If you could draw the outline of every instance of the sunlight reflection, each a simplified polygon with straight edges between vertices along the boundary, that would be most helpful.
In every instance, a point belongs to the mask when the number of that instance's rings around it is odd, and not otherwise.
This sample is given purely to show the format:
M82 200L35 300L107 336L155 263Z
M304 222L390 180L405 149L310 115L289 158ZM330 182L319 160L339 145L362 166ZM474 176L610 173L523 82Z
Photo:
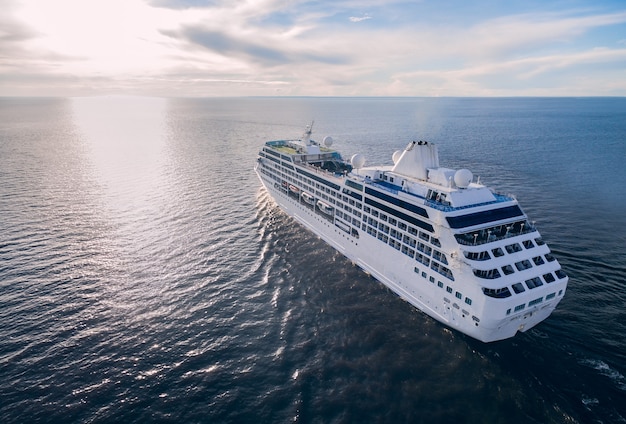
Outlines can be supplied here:
M158 320L161 315L167 313L167 308L145 307L160 296L163 288L159 269L154 268L154 262L160 262L160 254L169 251L170 232L167 225L171 211L171 194L167 170L169 164L166 133L166 115L167 99L124 97L104 97L100 98L77 98L72 101L73 119L84 147L88 178L92 180L98 209L92 212L104 223L105 233L101 235L110 242L111 250L109 254L117 264L114 272L107 275L107 287L114 297L102 300L107 309L116 311L127 319L129 314L139 321ZM140 288L131 283L142 280Z
M158 190L159 183L163 176L163 167L165 163L165 118L166 100L153 98L117 97L104 97L100 98L73 98L73 110L74 120L84 140L97 184L106 191L108 206L120 212L148 206L144 203L155 199L151 196Z

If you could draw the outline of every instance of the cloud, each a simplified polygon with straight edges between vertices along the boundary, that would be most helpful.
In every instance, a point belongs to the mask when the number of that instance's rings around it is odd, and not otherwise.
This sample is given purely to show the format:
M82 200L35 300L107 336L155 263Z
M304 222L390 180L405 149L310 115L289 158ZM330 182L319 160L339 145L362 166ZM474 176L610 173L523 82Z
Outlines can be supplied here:
M624 78L600 85L600 79L615 78L615 69L625 69L622 51L626 9L610 13L581 10L531 10L534 6L506 5L472 14L478 7L462 2L444 9L431 3L369 0L327 1L289 0L110 0L93 5L82 0L59 0L43 3L38 0L12 2L0 19L0 95L34 89L58 93L64 85L69 92L114 89L168 95L265 95L280 87L281 93L299 95L483 95L525 93L537 87L552 85L556 92L567 84L579 84L588 72L594 75L600 91L614 87L625 96ZM369 19L367 26L357 24Z
M352 16L348 18L350 22L354 22L356 23L371 19L372 19L372 17L368 15L363 15L365 16L357 17Z
M610 14L575 16L566 12L559 13L540 13L505 16L482 22L471 27L464 38L469 42L462 43L467 46L476 45L476 49L463 50L479 57L494 55L508 55L537 50L552 46L557 47L573 42L579 37L594 28L626 23L626 12L621 12Z

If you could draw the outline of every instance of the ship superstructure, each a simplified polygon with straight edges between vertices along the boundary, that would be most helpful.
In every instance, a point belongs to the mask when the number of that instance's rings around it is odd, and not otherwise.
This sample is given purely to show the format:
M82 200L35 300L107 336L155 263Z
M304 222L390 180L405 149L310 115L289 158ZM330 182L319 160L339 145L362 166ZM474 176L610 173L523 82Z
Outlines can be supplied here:
M260 152L255 169L266 190L283 210L408 302L442 323L481 341L489 342L513 337L517 332L530 329L548 317L565 294L568 278L535 227L512 196L502 195L475 181L471 172L440 167L437 146L427 141L411 141L404 150L395 152L392 166L366 166L363 156L356 154L347 162L332 146L332 138L326 137L321 144L312 140L310 125L300 139L267 141Z

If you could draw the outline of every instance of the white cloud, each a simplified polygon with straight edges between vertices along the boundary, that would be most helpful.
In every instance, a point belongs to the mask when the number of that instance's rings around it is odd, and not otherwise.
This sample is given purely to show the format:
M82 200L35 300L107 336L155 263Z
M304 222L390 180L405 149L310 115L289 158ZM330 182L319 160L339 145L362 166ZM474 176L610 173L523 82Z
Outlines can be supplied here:
M615 75L597 64L610 64L612 69L625 69L623 51L618 48L624 37L618 37L609 44L593 39L592 35L604 28L624 28L626 11L594 14L588 11L522 13L497 16L487 19L456 14L452 7L448 16L419 14L419 3L412 3L410 12L406 3L369 1L321 2L266 0L221 1L203 2L192 0L152 0L151 5L139 0L57 0L53 2L23 0L2 17L0 55L0 95L39 92L69 93L111 91L163 95L248 95L281 93L299 95L489 95L505 92L524 94L535 87L553 84L555 92L567 84L581 83L576 72L593 72L605 79L594 93L591 82L584 84L589 94L607 94L608 87L617 87L615 94L626 94L622 81L608 82ZM370 14L354 14L359 10L370 10L378 17L367 25L349 25L372 19ZM560 71L568 74L560 80L555 77ZM406 19L406 13L413 13L416 19Z
M372 19L372 17L367 15L366 15L359 17L355 17L353 16L349 17L349 21L357 23L357 22L361 22L367 20Z

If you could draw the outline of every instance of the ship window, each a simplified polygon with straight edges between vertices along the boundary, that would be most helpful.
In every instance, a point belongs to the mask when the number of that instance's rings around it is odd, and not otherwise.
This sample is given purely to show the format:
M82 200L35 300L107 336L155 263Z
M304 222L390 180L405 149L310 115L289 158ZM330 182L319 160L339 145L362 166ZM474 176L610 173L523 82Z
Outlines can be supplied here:
M532 259L536 266L537 264L537 266L541 265L545 263L542 257L541 256L537 256Z
M546 243L541 239L543 238L537 238L536 237L535 242L538 246L544 245Z
M545 256L545 257L548 262L552 262L556 260L554 256L553 256L549 253L548 252Z
M506 314L507 316L510 315L511 311L510 307L508 310L507 308Z
M513 243L515 244L507 245L505 248L509 254L510 254L521 251L522 250L521 246L517 243Z
M494 248L496 249L492 249L492 254L493 252L494 257L500 257L504 255L504 253L501 248Z
M503 271L505 275L509 275L515 272L512 266L510 265L506 265L502 267L502 271Z
M550 293L552 294L548 294L546 297L546 300L549 300L555 297L556 295L556 293Z
M417 245L417 249L429 256L431 255L432 249L430 246L427 246L423 243L418 243Z
M525 281L526 284L529 289L533 289L537 287L542 286L543 284L539 278L540 277L535 277L531 279Z
M431 243L437 247L441 247L441 245L438 239L433 237L432 239L431 237Z
M472 299L467 297L465 299L465 303L469 305L473 304L472 303Z
M470 252L464 251L464 255L467 259L474 260L482 261L491 259L489 253L485 251L481 252Z
M515 312L518 312L524 309L525 308L525 304L520 304L522 305L517 305L514 309Z
M452 217L445 217L451 228L461 228L473 226L506 219L518 216L523 216L521 209L516 205L512 206L464 215Z
M439 282L438 280L437 285L439 288L443 288L444 286L444 285L440 280ZM430 277L432 283L433 281L434 283L434 277Z
M484 294L490 297L497 298L506 298L512 296L508 287L502 287L504 288L493 289L487 288L483 288L483 290Z
M460 292L455 292L455 297L459 299L462 299L463 296L462 295Z
M560 268L559 270L555 271L556 276L560 279L566 278L567 276L564 271L563 272Z
M401 222L400 221L397 225L399 229L406 231L407 229L407 225L405 223Z
M543 301L543 297L542 297L535 299L529 302L528 305L530 307L542 302Z
M388 222L391 225L396 225L397 223L396 219L389 217Z
M500 272L496 269L488 270L480 270L474 269L473 271L474 275L480 278L487 279L493 279L500 278L501 276Z
M416 236L417 236L418 232L414 227L409 226L408 228L408 232L413 235Z
M531 240L527 240L523 242L524 247L527 249L534 248L535 246Z
M433 258L439 261L447 264L447 261L445 261L445 255L443 255L440 251L436 250L434 250L432 254ZM441 259L444 258L443 260Z
M427 266L430 264L430 260L420 253L417 253L416 251L415 258L416 260Z
M446 290L448 293L452 293L453 291L453 290L450 286L446 286Z
M429 236L429 235L420 231L419 233L419 237L425 241L428 242L430 237Z
M520 271L531 268L532 266L532 265L529 260L524 260L515 263L516 268Z
M517 294L521 293L525 291L524 286L520 283L516 283L512 285L512 287L515 293Z
M384 221L387 221L387 217L388 219L387 215L386 215L382 213L380 215L380 219Z

